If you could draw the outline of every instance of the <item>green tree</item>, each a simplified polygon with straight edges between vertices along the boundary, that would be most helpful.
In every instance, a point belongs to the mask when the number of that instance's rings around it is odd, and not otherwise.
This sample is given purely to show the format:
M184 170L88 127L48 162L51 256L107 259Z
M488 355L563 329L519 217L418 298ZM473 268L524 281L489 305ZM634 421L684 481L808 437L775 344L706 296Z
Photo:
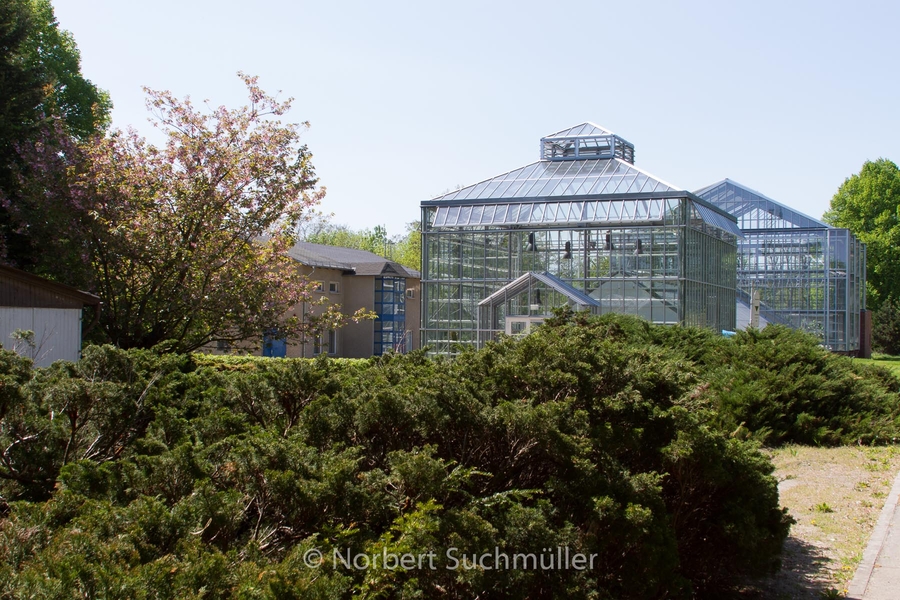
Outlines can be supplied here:
M830 208L824 215L825 221L832 225L849 229L867 246L867 297L869 308L876 309L890 296L900 297L900 170L894 162L883 158L874 161L866 161L859 173L847 178L832 199Z
M421 260L421 225L419 221L413 221L406 224L406 233L395 244L395 260L404 266L420 270L422 269Z
M0 4L0 109L0 258L19 267L58 279L66 279L73 266L71 260L56 261L60 255L57 248L48 248L46 244L59 230L59 220L72 217L58 206L52 212L36 210L31 194L44 195L52 186L47 185L51 165L62 171L51 176L57 179L71 163L71 150L66 147L71 140L85 140L108 126L111 104L108 94L83 77L80 71L80 55L71 34L59 28L49 0L11 0ZM16 205L19 215L10 214L11 205ZM37 171L32 166L37 162L43 163Z
M0 86L4 90L0 97L0 162L0 168L6 170L14 155L15 143L27 137L36 123L38 116L37 109L44 97L42 73L33 62L26 59L22 51L34 29L33 16L29 0L11 0L0 4Z
M98 88L81 74L80 53L71 33L59 28L50 0L30 0L33 28L31 34L25 39L21 49L25 62L41 73L44 93L40 107L40 114L44 116L57 115L64 121L68 132L82 139L106 129L110 122L111 101L107 92Z
M337 246L367 251L390 259L389 247L390 243L385 226L379 225L371 229L364 229L356 231L345 225L337 225L322 221L315 226L303 236L303 241L331 246Z
M892 297L884 301L873 316L873 344L877 350L894 355L900 354L900 301Z
M379 225L373 228L356 231L345 225L336 225L322 219L306 227L300 238L306 242L364 250L395 261L404 266L418 270L421 268L421 236L418 222L407 223L406 235L389 236L385 226Z

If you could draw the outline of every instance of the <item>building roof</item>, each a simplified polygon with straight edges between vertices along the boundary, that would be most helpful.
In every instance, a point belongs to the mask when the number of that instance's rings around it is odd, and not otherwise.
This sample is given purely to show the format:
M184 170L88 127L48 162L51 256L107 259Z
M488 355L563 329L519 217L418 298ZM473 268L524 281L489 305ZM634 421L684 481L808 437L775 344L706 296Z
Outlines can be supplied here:
M62 297L79 302L84 305L95 306L101 304L100 297L54 281L8 266L0 265L0 279L5 279L28 285L45 291L55 297ZM17 293L16 289L10 287L6 288L7 294L0 294L0 305L9 306L22 306L21 302L22 298L14 297Z
M739 226L743 231L766 229L788 229L809 228L822 229L831 227L825 223L793 209L730 179L725 179L717 183L705 187L694 193L699 197L735 216Z
M525 273L502 288L479 302L479 306L496 306L525 291L536 281L544 284L567 297L582 309L594 306L601 306L598 301L559 278L546 271L541 273L530 271Z
M619 158L561 161L542 160L453 192L435 198L426 204L449 202L501 199L505 200L535 198L548 199L560 197L611 195L678 191L677 187L650 174Z
M541 138L541 160L497 176L423 202L422 207L435 207L430 224L432 228L577 224L592 223L623 225L663 222L666 212L679 208L675 198L689 198L693 212L699 220L736 236L742 235L732 216L725 210L644 171L633 164L634 146L608 130L589 121Z
M613 132L592 122L588 121L579 125L573 126L546 136L546 138L580 137L581 136L600 136L615 135Z
M403 277L420 278L420 273L416 270L405 267L396 262L367 251L349 248L304 242L299 242L287 251L290 257L307 266L341 270L348 274L352 274L361 276L392 275Z

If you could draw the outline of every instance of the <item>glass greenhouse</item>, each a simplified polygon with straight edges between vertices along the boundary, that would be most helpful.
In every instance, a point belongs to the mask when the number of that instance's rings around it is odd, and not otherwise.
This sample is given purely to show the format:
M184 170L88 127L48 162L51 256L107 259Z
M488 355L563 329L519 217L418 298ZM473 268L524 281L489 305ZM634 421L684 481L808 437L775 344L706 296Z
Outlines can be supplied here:
M835 228L796 211L748 188L727 179L696 192L702 198L735 216L743 233L738 246L738 328L748 325L753 293L759 291L760 327L768 323L779 323L817 335L826 347L836 352L851 352L859 350L860 336L860 312L865 310L865 246L848 230Z
M501 333L524 333L548 316L553 308L566 305L596 313L615 312L637 315L656 323L699 325L719 330L736 328L736 247L741 233L733 216L689 192L679 189L634 166L634 146L612 132L587 122L541 139L539 161L422 203L423 261L422 288L422 343L436 353L451 353L463 347L479 345Z

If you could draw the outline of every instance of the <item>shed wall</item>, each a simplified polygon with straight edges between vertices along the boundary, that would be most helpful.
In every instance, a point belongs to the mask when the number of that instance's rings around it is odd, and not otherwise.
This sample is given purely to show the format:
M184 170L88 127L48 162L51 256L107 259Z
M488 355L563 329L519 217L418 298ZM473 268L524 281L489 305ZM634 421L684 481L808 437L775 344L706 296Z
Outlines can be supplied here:
M33 308L0 306L0 343L4 348L11 349L15 348L18 353L33 359L36 367L45 367L57 360L77 361L80 357L82 324L81 325L82 308ZM17 346L11 336L18 329L34 332L34 348L19 343Z

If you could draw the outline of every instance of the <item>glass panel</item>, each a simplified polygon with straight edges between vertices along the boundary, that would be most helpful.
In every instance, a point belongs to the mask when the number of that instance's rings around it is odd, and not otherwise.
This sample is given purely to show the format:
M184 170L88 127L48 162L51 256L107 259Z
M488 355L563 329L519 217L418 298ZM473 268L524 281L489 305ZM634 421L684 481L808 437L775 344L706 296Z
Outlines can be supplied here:
M635 178L629 177L624 177L616 188L615 193L625 193L629 191L630 185Z
M635 210L634 215L636 219L641 220L647 220L649 216L648 206L648 202L645 200L639 200L635 202Z
M527 223L530 217L532 208L532 204L523 204L519 206L519 210L518 215L516 221L518 223Z

